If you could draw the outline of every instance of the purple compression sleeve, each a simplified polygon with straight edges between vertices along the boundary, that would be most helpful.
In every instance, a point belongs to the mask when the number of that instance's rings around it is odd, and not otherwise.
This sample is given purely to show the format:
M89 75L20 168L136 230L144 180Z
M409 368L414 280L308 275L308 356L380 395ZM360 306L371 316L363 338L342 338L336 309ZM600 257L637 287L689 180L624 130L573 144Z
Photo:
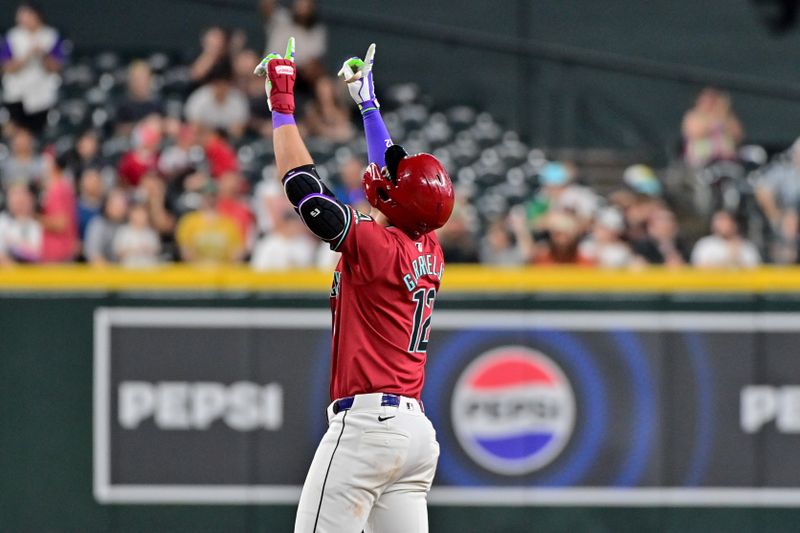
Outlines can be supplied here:
M285 125L291 124L295 124L295 120L293 114L287 114L275 111L272 111L272 120L273 130Z
M369 163L375 162L381 169L385 164L385 152L387 148L393 144L389 133L378 109L369 109L363 113L363 120L368 150Z

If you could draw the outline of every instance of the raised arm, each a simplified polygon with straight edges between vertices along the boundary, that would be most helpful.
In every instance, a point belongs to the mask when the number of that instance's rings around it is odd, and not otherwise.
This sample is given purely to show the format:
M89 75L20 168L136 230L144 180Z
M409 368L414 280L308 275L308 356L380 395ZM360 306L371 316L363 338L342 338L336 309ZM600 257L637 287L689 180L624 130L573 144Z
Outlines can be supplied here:
M379 104L375 96L372 70L373 68L376 46L373 42L369 47L363 60L357 57L353 57L345 61L338 74L346 83L352 98L358 104L363 120L368 150L369 163L375 163L380 167L385 166L385 151L393 143L379 110Z
M289 39L285 55L272 53L265 57L253 73L266 78L265 87L272 116L273 128L273 141L278 179L282 182L286 196L309 229L322 240L330 243L332 249L337 250L346 235L352 219L352 209L340 203L318 176L311 157L299 132L293 115L295 108L293 89L296 76L296 67L294 63L295 42L293 37Z
M267 94L269 108L272 112L273 134L273 141L277 171L277 175L280 179L290 170L305 165L312 165L313 161L301 137L293 115L295 108L293 89L296 76L296 67L294 63L295 47L295 41L292 36L288 41L285 56L276 53L272 53L265 57L255 70L254 74L265 77L265 90Z

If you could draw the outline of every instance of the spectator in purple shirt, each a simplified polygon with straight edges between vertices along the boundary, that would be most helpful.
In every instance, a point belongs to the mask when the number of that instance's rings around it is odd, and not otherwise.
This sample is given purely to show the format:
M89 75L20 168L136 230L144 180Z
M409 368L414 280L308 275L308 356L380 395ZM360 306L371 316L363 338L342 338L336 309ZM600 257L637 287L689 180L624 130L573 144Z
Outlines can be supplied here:
M56 102L60 79L59 72L63 64L65 55L63 39L55 29L46 25L41 11L34 3L25 2L19 5L16 14L16 25L7 33L0 49L0 62L3 74L3 98L13 123L38 135L45 128L48 111Z

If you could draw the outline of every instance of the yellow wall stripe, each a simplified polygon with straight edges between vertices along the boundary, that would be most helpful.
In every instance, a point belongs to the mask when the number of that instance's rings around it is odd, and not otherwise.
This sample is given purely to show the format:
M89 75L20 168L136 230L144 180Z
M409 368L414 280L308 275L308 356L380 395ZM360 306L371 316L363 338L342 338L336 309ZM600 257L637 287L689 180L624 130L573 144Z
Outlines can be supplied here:
M628 293L694 292L705 293L723 292L750 293L800 291L800 268L765 267L750 271L710 271L687 269L673 270L650 268L639 271L596 270L579 268L517 268L509 269L468 266L449 266L445 272L443 290L451 292L479 293L484 292L518 293L535 292L605 292ZM130 270L114 267L95 268L81 265L61 266L24 266L0 270L0 291L137 291L141 290L188 291L324 292L330 287L331 272L306 271L259 273L244 267L207 268L173 265L150 270Z

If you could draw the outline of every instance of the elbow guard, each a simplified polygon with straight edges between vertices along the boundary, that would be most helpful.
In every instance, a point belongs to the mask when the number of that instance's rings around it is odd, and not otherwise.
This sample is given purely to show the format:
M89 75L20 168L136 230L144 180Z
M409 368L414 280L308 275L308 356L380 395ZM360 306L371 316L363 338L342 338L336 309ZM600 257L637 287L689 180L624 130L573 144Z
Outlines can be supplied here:
M320 179L313 165L305 165L289 171L283 179L284 190L287 197L294 207L309 230L322 240L331 244L332 249L336 250L344 239L350 226L352 215L352 209L338 201L334 195Z
M350 225L352 214L350 207L342 204L337 199L320 194L312 194L301 200L297 208L298 212L307 227L319 238L330 243L333 250L337 249L346 235Z
M302 200L310 195L318 194L332 198L336 198L334 195L320 179L315 169L314 165L303 165L287 172L282 181L285 194L293 206L297 208Z

